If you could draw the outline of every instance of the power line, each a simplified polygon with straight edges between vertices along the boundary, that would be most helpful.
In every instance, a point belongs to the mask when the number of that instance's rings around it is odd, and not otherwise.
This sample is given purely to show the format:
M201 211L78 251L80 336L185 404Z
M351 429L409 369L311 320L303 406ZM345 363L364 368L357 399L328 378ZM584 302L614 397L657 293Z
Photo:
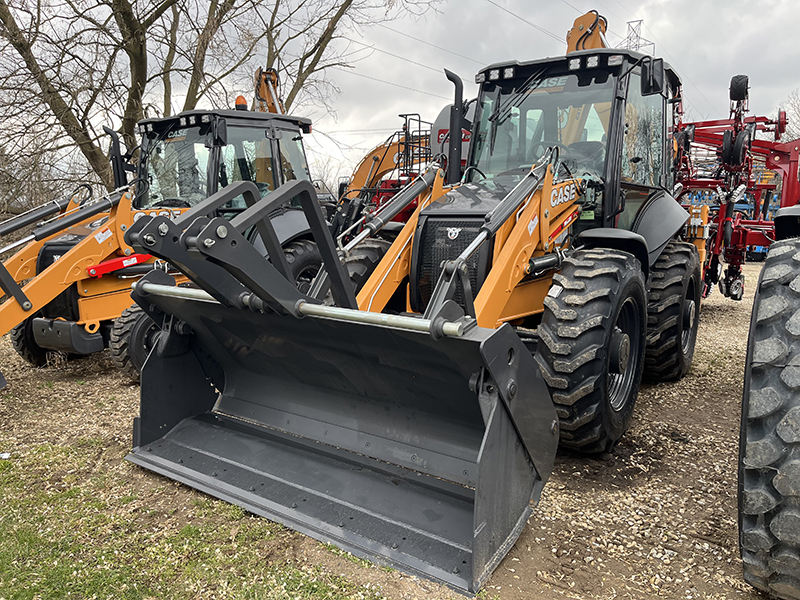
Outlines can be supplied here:
M392 32L431 47L438 49L453 55L473 62L480 65L485 65L485 61L480 61L452 51L442 47L420 39L404 32L396 30L384 24L379 24L379 26Z
M643 23L643 27L648 33L656 44L661 48L661 50L673 64L675 64L675 60L669 53L666 48L656 37L646 24ZM714 110L714 106L703 93L699 87L686 75L683 75L685 79L706 102L711 109ZM618 0L615 0L616 4L623 8L627 13L634 17L634 19L638 19L638 16L629 9Z
M435 72L441 74L443 71L428 65L414 61L410 59L381 49L369 44L348 38L344 38L349 41L393 57L402 60L407 63L419 66Z
M327 133L334 134L358 134L367 133L390 132L394 132L399 128L395 127L396 128L379 128L363 129L341 130L327 130Z
M492 0L486 0L486 1L532 27L537 30L545 34L558 41L562 41L562 38L543 28L534 24L504 7L498 4Z
M380 79L366 75L350 70L339 67L330 67L349 74L396 87L445 100L452 100L449 98L445 97L415 88Z

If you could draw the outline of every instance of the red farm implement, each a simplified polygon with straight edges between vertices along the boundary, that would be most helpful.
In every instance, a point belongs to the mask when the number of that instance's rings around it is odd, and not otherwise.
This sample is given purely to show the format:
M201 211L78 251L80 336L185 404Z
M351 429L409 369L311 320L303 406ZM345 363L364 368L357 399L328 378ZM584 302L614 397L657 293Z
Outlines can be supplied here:
M780 110L776 120L761 116L748 116L748 78L742 74L732 77L730 89L730 118L679 124L675 137L675 164L677 171L676 182L684 186L678 200L685 204L692 204L689 236L698 247L703 258L704 298L718 284L723 295L740 301L744 291L744 276L741 269L751 248L767 248L775 239L775 226L797 227L797 217L784 209L797 206L800 199L800 184L798 180L798 160L800 141L780 142L787 125L786 113ZM771 210L773 197L778 197L781 212L786 218L777 225ZM773 139L757 139L757 132L771 133Z

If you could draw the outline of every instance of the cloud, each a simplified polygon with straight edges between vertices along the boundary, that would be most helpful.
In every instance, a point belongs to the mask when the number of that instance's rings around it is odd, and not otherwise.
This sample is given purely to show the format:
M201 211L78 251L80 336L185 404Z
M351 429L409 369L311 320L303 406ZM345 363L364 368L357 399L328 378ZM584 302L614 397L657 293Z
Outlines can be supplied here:
M445 79L443 68L453 70L464 79L467 99L478 94L473 75L484 65L507 60L528 60L564 54L566 45L501 9L495 3L563 40L576 17L580 10L595 8L609 19L609 42L615 46L627 32L627 20L644 19L642 36L656 42L656 54L663 57L681 74L691 119L728 118L728 86L732 75L749 74L751 87L750 113L773 117L790 93L799 87L800 44L787 33L792 24L800 21L800 4L793 0L772 0L755 4L745 0L648 0L641 2L610 0L587 3L576 0L544 3L516 0L451 0L418 20L405 19L365 30L358 41L406 59L402 60L377 51L355 65L356 75L339 71L332 76L342 92L334 101L337 118L319 113L313 116L317 128L356 150L339 149L315 135L311 144L319 153L331 152L354 165L366 151L388 137L388 129L402 125L398 113L418 113L431 122L453 94L453 86ZM420 63L437 70L440 74L413 63ZM450 51L436 49L418 39ZM373 80L393 82L402 88Z

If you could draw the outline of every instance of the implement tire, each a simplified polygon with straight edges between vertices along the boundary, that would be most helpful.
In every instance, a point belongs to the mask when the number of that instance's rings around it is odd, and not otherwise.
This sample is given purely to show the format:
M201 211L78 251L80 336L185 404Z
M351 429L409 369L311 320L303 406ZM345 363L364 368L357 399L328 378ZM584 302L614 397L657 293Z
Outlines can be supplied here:
M696 343L700 312L702 277L697 248L691 243L671 241L651 269L652 278L648 295L648 321L644 373L645 379L652 381L675 381L685 376L691 365Z
M608 451L626 430L637 398L643 370L646 321L646 300L644 279L640 263L633 255L618 250L592 249L578 251L563 263L561 272L553 276L553 284L544 302L544 313L538 330L539 336L536 358L552 396L560 419L561 447L588 453Z
M117 369L134 381L139 382L142 367L150 352L157 342L161 331L160 327L136 304L127 309L114 321L110 336L109 347L112 359Z
M740 545L745 580L756 588L783 598L800 598L800 444L800 239L788 239L772 245L761 273L753 307L745 367L739 458L739 478L738 497Z
M10 332L10 337L13 348L24 360L37 367L42 367L47 365L48 361L48 355L50 351L38 345L35 340L32 328L33 324L33 319L40 315L33 315L15 327Z
M730 81L729 96L731 101L739 101L747 99L748 95L749 79L748 75L734 75Z

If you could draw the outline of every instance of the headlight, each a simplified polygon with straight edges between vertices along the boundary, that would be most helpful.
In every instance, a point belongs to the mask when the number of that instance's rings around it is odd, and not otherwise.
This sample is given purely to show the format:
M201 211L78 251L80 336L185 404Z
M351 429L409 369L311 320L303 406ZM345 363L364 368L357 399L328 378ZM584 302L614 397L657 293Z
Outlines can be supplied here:
M594 68L598 67L599 63L599 56L591 56L587 58L587 68Z
M500 70L498 69L493 69L489 71L489 80L492 81L499 80L500 76Z
M621 55L613 55L608 57L608 65L611 66L618 66L622 64L623 60L623 56Z
M569 59L568 65L568 69L571 70L577 70L581 68L581 62L580 58L571 58L573 59Z

